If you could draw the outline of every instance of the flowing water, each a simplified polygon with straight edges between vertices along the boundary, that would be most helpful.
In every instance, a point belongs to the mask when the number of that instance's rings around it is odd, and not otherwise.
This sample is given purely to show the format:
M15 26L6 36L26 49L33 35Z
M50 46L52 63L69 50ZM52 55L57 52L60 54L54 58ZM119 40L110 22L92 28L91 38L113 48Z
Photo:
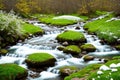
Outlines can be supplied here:
M107 57L112 55L113 56L120 55L120 52L115 50L115 49L108 45L104 44L104 45L100 43L100 40L95 35L91 35L87 34L87 33L83 28L84 23L81 22L74 25L67 26L60 28L58 28L54 26L49 26L45 24L40 23L37 21L29 21L29 23L31 23L35 25L40 27L45 30L45 34L42 36L35 37L35 35L33 38L27 39L23 42L22 43L18 43L15 45L11 47L10 46L9 53L5 56L1 56L0 60L0 64L5 63L15 63L29 70L29 74L26 80L61 80L60 77L59 68L65 66L75 66L81 69L82 68L90 64L103 63L104 63L104 60L99 60L99 58L95 58L94 60L86 62L83 59L83 57L79 58L76 58L69 54L66 54L61 51L57 50L57 47L60 46L60 45L55 38L56 38L56 36L66 30L74 30L80 32L82 32L86 38L87 39L87 43L93 44L97 49L95 52L91 52L87 54L90 55L97 57ZM31 70L28 69L26 63L24 62L27 56L28 55L33 53L36 52L46 52L54 56L55 57L57 61L56 60L55 66L51 67L48 67L47 70L45 70L39 73L40 72L35 72ZM80 29L75 29L77 25L78 27L79 25ZM36 78L35 76L33 77L32 75L36 75Z

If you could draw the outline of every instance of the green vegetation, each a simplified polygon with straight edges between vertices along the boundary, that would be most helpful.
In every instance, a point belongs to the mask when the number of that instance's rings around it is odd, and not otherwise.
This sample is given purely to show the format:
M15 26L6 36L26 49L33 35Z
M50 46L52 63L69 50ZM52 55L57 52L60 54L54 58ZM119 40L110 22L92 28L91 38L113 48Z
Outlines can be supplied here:
M99 69L99 66L100 68L101 64L94 64L92 65L86 66L86 67L77 72L72 74L69 76L65 77L65 79L63 80L72 80L72 78L82 78L87 79L87 78L89 75L90 74L94 72Z
M53 25L62 26L73 24L77 23L77 22L73 20L61 19L55 19L51 18L47 17L49 18L43 18L39 20L44 23Z
M120 50L120 45L116 45L115 48L118 50Z
M58 35L56 39L60 42L64 42L65 41L70 42L70 44L72 43L79 42L75 44L77 44L81 42L85 42L86 40L83 34L79 32L73 31L67 30L69 31L66 31Z
M27 70L26 70L23 68L15 64L10 64L6 63L8 64L0 64L0 80L19 80L26 77L27 75Z
M65 77L65 79L63 80L71 80L73 78L83 78L87 80L92 80L94 78L96 80L111 80L109 79L113 78L113 80L119 80L119 77L120 75L118 75L120 70L120 67L117 68L118 71L112 72L110 71L112 70L102 71L104 74L97 74L98 70L100 67L101 66L104 64L93 64L91 65L90 65L84 68L77 72L72 74L69 76ZM116 57L111 58L113 59L109 59L111 60L106 63L103 65L110 66L112 63L117 64L120 62L120 56L116 56Z
M93 52L97 49L91 44L84 44L86 45L82 45L81 48L83 51L92 52Z
M25 33L32 34L43 34L43 30L39 27L35 26L31 24L24 23L22 28L23 32L23 33L27 34Z
M34 26L30 24L24 23L22 19L20 19L17 15L16 16L12 10L10 13L6 13L2 11L0 11L0 34L1 34L3 35L0 35L0 39L1 43L0 42L1 48L3 48L9 45L14 44L19 40L22 39L20 40L24 40L28 35L25 34L43 34L43 30L40 28L36 26Z
M100 39L102 39L108 43L116 43L117 41L118 38L119 40L120 36L120 32L119 34L120 30L120 27L119 29L120 25L120 20L116 20L108 21L106 20L110 20L113 16L111 13L110 15L102 19L94 20L96 21L89 22L86 24L85 24L84 28L88 30L89 33L93 33L97 34Z
M28 55L28 56L26 60L25 60L28 65L28 66L32 67L36 67L47 66L53 65L56 60L55 59L53 56L47 53L35 53Z
M111 80L111 79L115 80L119 80L120 78L120 73L119 75L120 69L120 67L115 67L117 68L113 67L115 68L110 68L110 70L107 70L103 71L102 69L102 74L97 74L98 71L95 72L91 74L88 78L88 80L92 80L94 78L96 80ZM120 62L120 56L116 57L114 57L113 60L107 62L105 65L109 66L113 63L116 64ZM98 78L98 76L99 76L99 77ZM107 77L106 78L106 76L107 76Z
M74 55L76 54L80 54L81 50L78 46L74 45L70 45L66 47L63 49L63 52L68 53L70 53Z

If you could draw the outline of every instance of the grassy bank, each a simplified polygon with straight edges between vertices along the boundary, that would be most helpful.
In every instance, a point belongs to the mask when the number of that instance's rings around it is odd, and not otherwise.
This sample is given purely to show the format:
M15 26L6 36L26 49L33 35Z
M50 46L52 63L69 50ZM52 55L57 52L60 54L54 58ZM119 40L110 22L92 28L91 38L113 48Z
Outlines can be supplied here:
M47 14L34 14L33 16L38 18L41 22L52 25L60 26L64 26L74 24L78 22L77 20L71 19L60 18L58 19L54 19L55 17L68 16L77 17L81 19L83 21L87 20L89 18L86 16L82 16L77 14L65 15L61 15Z
M120 20L112 20L113 18L112 19L113 15L110 15L102 19L100 19L86 23L84 27L88 32L89 33L94 33L101 39L102 39L108 43L112 44L110 43L116 43L117 41L120 37Z

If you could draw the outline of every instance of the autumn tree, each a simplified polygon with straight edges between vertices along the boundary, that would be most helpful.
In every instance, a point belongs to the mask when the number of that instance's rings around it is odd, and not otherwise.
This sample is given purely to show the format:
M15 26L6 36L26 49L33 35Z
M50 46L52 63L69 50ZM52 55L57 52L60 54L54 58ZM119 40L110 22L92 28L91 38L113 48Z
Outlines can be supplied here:
M29 14L31 10L29 7L27 0L19 0L17 4L16 5L17 11L20 13L25 14Z

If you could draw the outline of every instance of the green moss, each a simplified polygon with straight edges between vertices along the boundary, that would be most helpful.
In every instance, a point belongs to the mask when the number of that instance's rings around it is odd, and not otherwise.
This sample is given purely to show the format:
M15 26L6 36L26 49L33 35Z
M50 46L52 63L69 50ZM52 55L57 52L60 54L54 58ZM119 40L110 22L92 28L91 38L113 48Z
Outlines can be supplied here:
M39 27L35 26L31 24L24 23L22 29L24 33L34 34L38 33L43 34L44 31Z
M109 16L108 16L102 19L97 20L90 22L89 22L86 24L85 24L84 28L88 30L89 33L93 33L97 34L97 36L101 39L102 39L108 43L113 44L111 43L115 43L118 41L116 40L120 38L120 32L119 34L120 28L119 29L120 25L120 20L115 20L107 22L106 21L111 19L113 16L111 15Z
M20 80L20 78L23 78L27 76L27 71L23 68L15 64L0 64L0 80Z
M53 66L56 60L53 56L47 53L34 53L29 55L28 56L26 60L25 60L29 68L30 67L37 68L41 67L45 66L43 67L48 66Z
M118 50L120 50L120 45L116 45L115 48Z
M8 50L4 49L0 49L0 54L4 55L8 53Z
M78 54L82 51L81 50L78 46L74 45L72 45L65 47L63 50L63 52L68 53L70 53L74 55L74 54Z
M67 31L66 31L58 35L56 39L61 42L65 42L66 41L72 43L73 42L85 42L86 40L83 34L79 32L73 31L69 31L71 30ZM78 44L79 43L77 43L77 44Z
M28 60L34 62L43 62L50 59L55 58L53 56L47 53L35 53L28 55L27 61Z
M72 80L72 78L83 78L83 76L86 80L88 76L88 75L94 72L98 69L100 69L98 68L102 65L100 64L92 64L94 65L90 65L84 68L76 73L74 73L69 76L65 77L65 79L63 80Z
M82 45L81 48L82 50L90 52L93 52L97 49L91 44L84 44L86 45Z

